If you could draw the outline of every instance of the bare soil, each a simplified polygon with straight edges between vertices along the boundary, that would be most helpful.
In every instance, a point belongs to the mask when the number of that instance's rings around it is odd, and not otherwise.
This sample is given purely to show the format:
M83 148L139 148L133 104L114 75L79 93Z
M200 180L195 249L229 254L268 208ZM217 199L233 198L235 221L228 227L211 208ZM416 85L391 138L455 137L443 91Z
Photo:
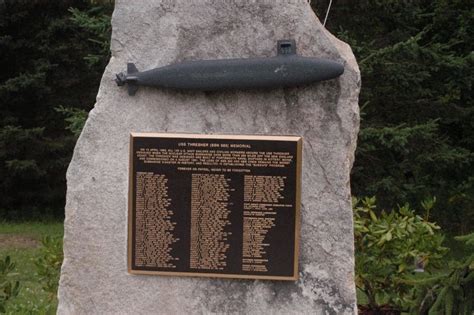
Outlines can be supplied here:
M35 248L39 246L40 245L39 241L32 237L22 235L10 234L0 234L0 248Z

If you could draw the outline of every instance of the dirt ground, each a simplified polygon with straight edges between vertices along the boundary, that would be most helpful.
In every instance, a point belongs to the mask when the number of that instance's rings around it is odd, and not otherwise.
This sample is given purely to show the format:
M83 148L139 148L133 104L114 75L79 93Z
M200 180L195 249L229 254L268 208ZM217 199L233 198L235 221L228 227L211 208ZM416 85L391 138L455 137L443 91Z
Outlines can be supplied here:
M32 237L22 235L8 234L0 234L0 248L35 248L39 246L40 242Z

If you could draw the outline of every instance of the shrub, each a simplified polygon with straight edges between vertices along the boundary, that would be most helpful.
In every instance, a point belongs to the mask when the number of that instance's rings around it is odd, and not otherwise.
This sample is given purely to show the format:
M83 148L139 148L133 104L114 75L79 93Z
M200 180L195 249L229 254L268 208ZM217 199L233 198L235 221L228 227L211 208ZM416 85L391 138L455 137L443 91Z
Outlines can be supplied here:
M451 261L448 265L448 269L412 282L417 286L417 294L418 298L416 307L412 309L412 314L444 314L449 315L453 314L468 315L474 314L474 252L472 249L474 246L474 233L454 238L464 243L464 253L471 253L459 261Z
M20 285L19 281L13 281L9 280L9 277L14 276L13 271L15 268L15 264L10 261L10 257L8 255L4 260L0 260L0 313L6 313L6 306L9 301L13 298L17 296L20 290Z
M43 288L49 295L50 300L54 299L57 293L60 271L61 266L63 259L62 238L47 236L43 238L39 256L35 262L38 274L43 284Z
M389 309L399 311L408 309L413 298L413 284L404 281L418 268L430 268L438 263L446 251L441 245L443 239L442 235L438 232L439 228L436 224L428 221L428 212L433 205L434 201L422 203L426 213L425 219L418 215L410 208L408 204L388 212L382 211L377 216L376 199L373 197L360 200L353 199L354 212L356 264L356 286L367 296L369 309L378 311Z

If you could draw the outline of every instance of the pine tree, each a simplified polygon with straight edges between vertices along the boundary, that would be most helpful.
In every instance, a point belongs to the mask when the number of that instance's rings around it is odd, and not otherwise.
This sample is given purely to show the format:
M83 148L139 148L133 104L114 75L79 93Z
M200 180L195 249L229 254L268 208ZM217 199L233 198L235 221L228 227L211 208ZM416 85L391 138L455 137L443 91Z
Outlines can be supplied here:
M91 7L88 1L15 1L11 0L0 3L0 85L0 175L1 180L0 217L17 218L27 217L62 216L64 203L65 187L65 172L68 165L76 138L66 127L62 113L54 109L61 105L88 111L93 104L104 63L98 62L92 66L83 58L97 50L97 44L89 40L90 34L74 23L69 7L75 7L85 10ZM111 8L106 8L109 15Z
M408 202L415 204L430 196L436 196L438 201L433 213L435 221L453 230L468 231L474 222L474 128L474 107L472 90L474 55L474 39L472 26L474 22L474 8L471 1L464 0L406 1L386 1L367 0L354 2L334 0L327 26L332 31L351 44L361 69L362 87L360 98L361 112L361 128L352 179L352 189L354 196L376 195L381 206L386 207L398 203ZM327 1L318 1L312 4L319 7L321 14L327 6Z

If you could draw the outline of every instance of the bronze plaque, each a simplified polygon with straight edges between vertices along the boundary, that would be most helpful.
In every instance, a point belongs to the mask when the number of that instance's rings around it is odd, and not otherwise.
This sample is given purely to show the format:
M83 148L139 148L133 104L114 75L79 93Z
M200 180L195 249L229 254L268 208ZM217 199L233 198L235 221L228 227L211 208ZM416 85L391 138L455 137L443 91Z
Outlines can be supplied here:
M283 280L298 280L298 251L300 216L300 185L302 138L294 136L250 136L132 133L130 146L129 245L128 271L133 274L147 274Z

